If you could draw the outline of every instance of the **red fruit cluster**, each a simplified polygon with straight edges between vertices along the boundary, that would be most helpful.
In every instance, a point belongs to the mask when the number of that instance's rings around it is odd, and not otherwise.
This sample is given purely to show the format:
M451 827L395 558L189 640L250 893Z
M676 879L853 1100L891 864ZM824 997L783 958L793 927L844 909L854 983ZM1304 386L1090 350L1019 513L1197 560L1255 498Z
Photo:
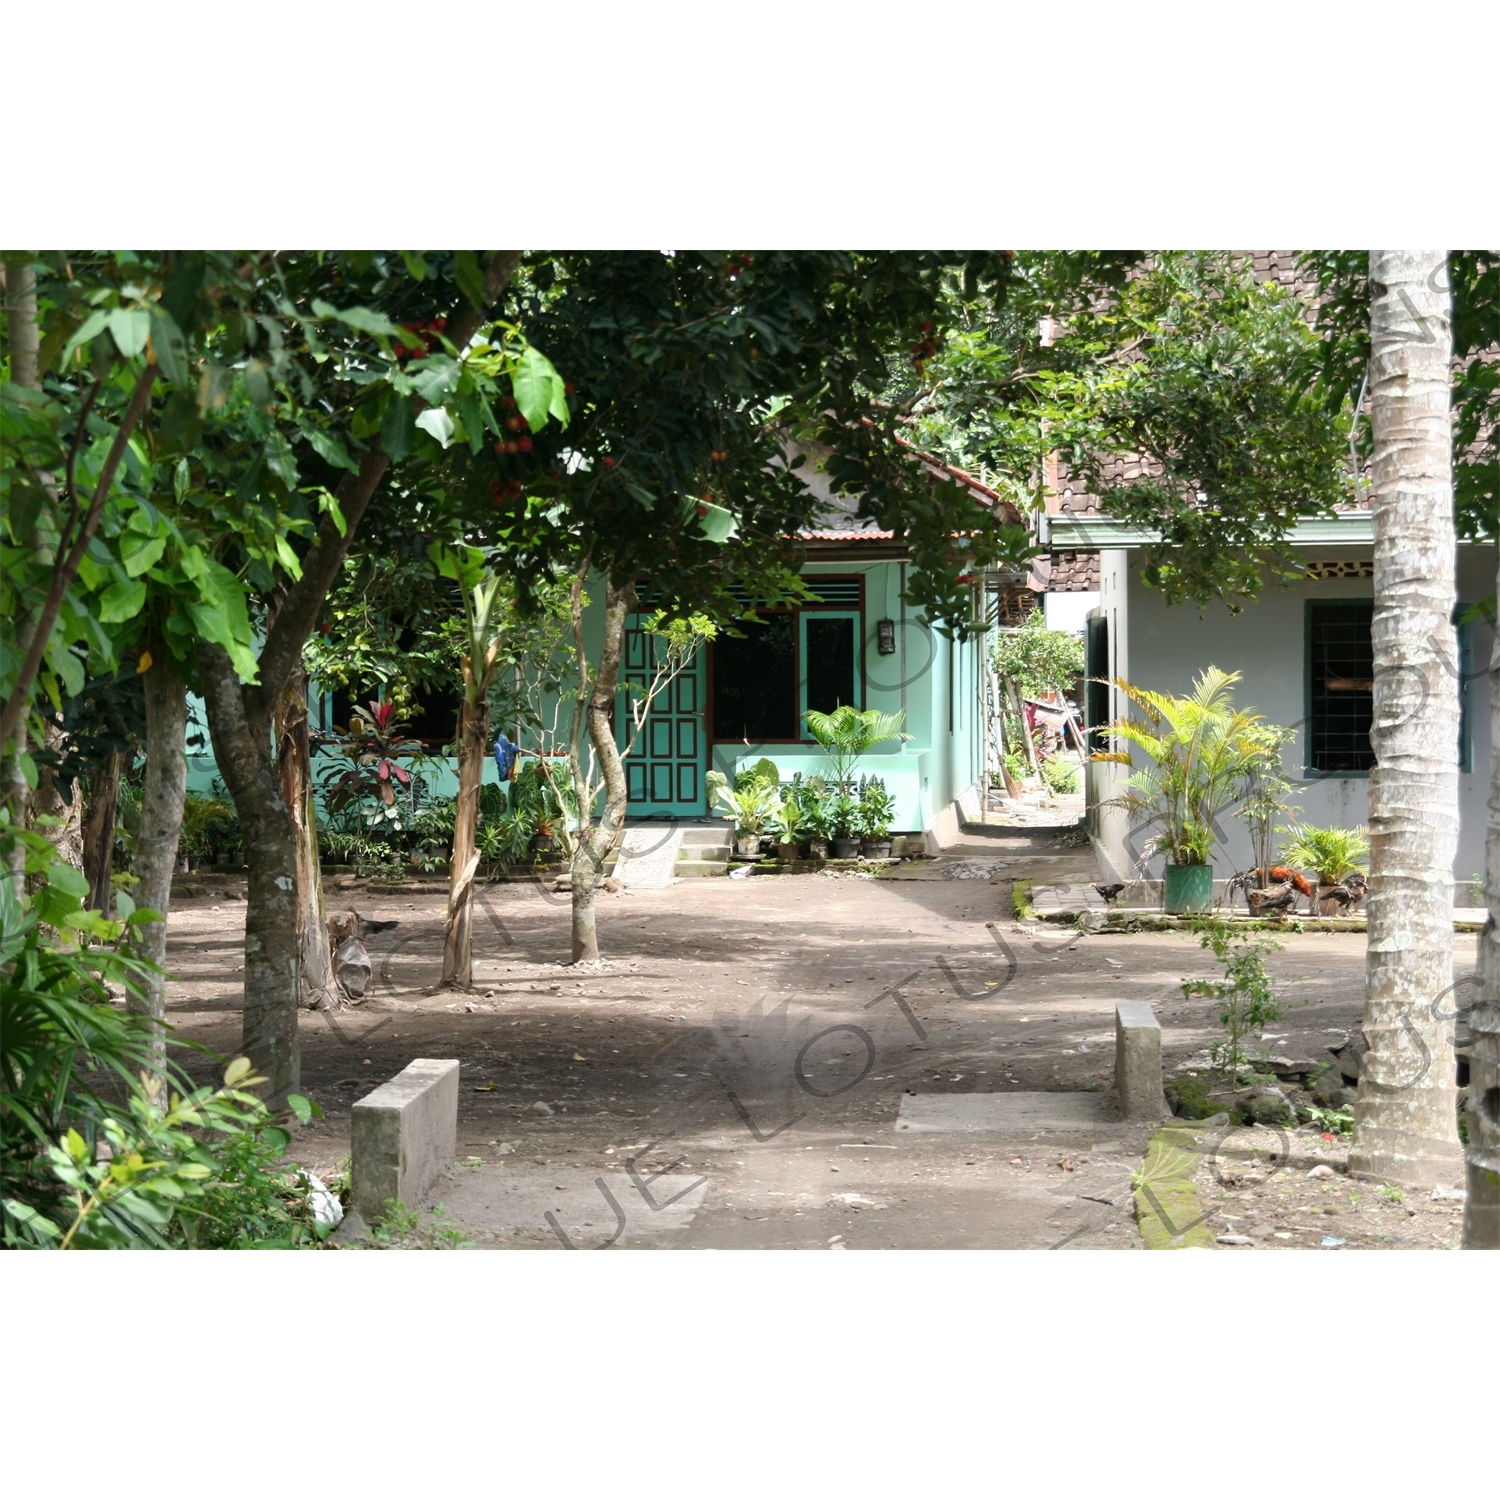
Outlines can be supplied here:
M437 346L440 336L446 329L446 317L441 316L432 321L403 322L402 326L408 333L416 335L418 342L414 341L411 345L399 342L393 345L397 358L423 358Z
M721 450L713 450L710 455L712 462L721 462L727 460L729 451L720 449Z
M920 369L924 362L936 355L940 347L940 336L932 331L932 322L925 322L921 325L924 336L912 349L911 358L914 365Z
M498 505L517 499L522 495L524 487L519 480L501 480L497 479L490 482L490 492L493 504Z
M607 456L602 459L602 466L608 470L614 470L617 466L616 460L612 457Z
M728 272L731 277L737 276L750 267L752 261L749 255L729 260L727 267Z

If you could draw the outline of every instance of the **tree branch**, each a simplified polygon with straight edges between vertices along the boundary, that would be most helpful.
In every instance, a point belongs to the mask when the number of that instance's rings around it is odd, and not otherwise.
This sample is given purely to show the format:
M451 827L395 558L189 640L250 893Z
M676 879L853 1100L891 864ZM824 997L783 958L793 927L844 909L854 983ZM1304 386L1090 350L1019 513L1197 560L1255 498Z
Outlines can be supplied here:
M90 507L65 558L54 567L52 580L14 687L0 714L0 749L10 742L20 726L64 597L76 577L83 554L98 528L102 510L131 435L146 410L158 368L155 363L148 363L140 376L96 484Z
M269 629L260 658L260 683L250 691L257 694L262 717L267 717L281 695L356 534L357 527L391 462L377 444L362 455L358 474L345 474L335 494L346 525L342 536L331 516L325 516L303 563L303 576L292 586ZM487 308L502 295L522 257L522 251L491 251L485 258L485 296ZM465 303L450 321L449 339L460 353L484 322L485 313ZM415 394L410 400L418 413L428 404Z

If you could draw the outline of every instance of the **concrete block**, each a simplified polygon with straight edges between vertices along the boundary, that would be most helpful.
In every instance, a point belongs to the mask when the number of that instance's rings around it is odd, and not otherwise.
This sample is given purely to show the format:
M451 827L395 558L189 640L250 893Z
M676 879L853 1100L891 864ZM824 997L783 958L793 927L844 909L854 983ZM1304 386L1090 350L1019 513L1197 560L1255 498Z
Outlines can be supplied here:
M1117 1097L1123 1117L1128 1120L1162 1120L1170 1114L1164 1099L1161 1053L1161 1028L1150 1004L1140 1001L1121 1001L1116 1004L1116 1046L1115 1077Z
M352 1206L369 1224L379 1221L390 1198L416 1207L443 1171L455 1161L460 1063L456 1060L415 1059L402 1072L354 1104L351 1117L351 1150Z

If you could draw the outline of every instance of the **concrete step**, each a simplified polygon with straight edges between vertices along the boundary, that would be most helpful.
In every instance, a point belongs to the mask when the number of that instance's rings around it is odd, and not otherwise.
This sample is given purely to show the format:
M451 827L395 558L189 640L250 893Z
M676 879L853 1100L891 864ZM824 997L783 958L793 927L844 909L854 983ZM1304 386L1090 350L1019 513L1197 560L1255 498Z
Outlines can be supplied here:
M674 867L674 875L685 878L723 876L727 875L729 866L727 860L693 859L679 859Z
M681 848L691 847L718 846L729 847L730 831L727 823L718 826L708 825L682 825Z

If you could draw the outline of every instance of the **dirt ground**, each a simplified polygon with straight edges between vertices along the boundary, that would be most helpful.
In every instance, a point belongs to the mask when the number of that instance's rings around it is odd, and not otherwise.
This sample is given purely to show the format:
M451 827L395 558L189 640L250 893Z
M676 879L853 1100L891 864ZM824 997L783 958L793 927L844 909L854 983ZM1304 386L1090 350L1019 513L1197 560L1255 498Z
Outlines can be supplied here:
M378 975L361 1007L302 1015L302 1088L326 1113L295 1139L293 1158L324 1176L348 1156L350 1105L419 1056L462 1061L458 1161L431 1198L477 1247L884 1248L1130 1248L1139 1244L1129 1183L1146 1150L1146 1128L1106 1123L910 1131L903 1113L940 1095L1105 1095L1113 1072L1113 1003L1124 997L1152 1002L1162 1023L1167 1072L1197 1057L1222 1034L1207 1000L1183 1000L1179 982L1211 973L1212 960L1185 934L1080 935L1063 928L1023 928L1010 918L1010 878L1080 857L1033 832L1010 841L1029 864L993 878L894 880L821 874L685 880L666 888L598 898L603 965L595 972L569 969L569 899L532 883L483 887L472 996L432 990L441 967L442 894L329 892L330 904L401 924L369 942ZM1198 1174L1214 1234L1262 1248L1452 1246L1462 1213L1454 1203L1385 1197L1373 1186L1306 1176L1320 1162L1341 1168L1346 1144L1303 1129L1278 1149L1272 1132L1242 1132ZM230 1057L238 1052L244 903L221 892L176 903L169 926L170 1017L182 1036ZM1318 1053L1360 1020L1364 962L1363 934L1287 934L1274 966L1284 1001L1278 1050ZM1473 938L1459 937L1457 967L1473 963Z

